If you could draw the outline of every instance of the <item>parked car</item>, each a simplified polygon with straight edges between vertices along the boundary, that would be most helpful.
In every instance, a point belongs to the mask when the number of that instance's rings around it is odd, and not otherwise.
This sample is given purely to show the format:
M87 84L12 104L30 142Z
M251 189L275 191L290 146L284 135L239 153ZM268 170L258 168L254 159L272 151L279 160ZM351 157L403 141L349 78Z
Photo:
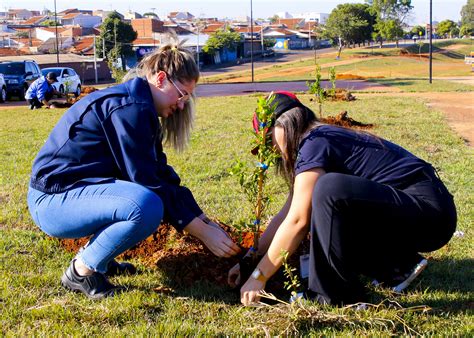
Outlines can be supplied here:
M57 76L58 83L57 81L52 85L55 89L63 94L66 93L73 93L77 98L81 93L81 80L78 74L72 68L66 67L53 67L49 68L43 68L41 73L45 76L50 72L54 72Z
M0 103L2 103L6 101L7 95L6 83L4 79L4 75L0 73Z
M36 62L32 60L26 60L22 61L0 61L0 71L4 76L5 81L7 85L7 97L16 96L21 100L25 100L25 94L30 84L40 77L41 77L41 73L40 68Z

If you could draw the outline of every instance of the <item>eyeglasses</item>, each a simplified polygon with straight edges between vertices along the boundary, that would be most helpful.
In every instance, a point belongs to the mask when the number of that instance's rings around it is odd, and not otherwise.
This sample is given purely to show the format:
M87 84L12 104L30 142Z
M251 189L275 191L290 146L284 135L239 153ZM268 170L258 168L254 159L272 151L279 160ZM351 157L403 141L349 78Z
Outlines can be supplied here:
M177 101L179 104L179 102L186 103L188 102L190 98L190 94L186 93L186 94L177 86L171 78L172 77L168 76L168 79L173 86L174 86L177 91L179 95L179 97Z

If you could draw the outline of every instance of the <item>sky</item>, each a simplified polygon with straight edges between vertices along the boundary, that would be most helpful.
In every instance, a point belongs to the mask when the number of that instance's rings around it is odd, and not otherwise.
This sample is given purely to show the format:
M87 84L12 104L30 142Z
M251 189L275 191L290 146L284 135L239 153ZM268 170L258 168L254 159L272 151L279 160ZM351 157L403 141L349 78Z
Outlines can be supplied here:
M250 2L252 1L253 14L254 18L268 18L279 12L288 12L292 14L308 12L330 13L333 8L342 3L363 3L364 0L237 0L169 0L165 1L153 0L140 0L135 4L129 0L80 0L73 6L69 0L56 0L57 12L68 8L91 9L116 10L122 13L131 10L142 14L146 12L155 12L160 18L164 18L170 11L187 11L197 17L208 17L229 18L250 16ZM432 0L433 6L433 21L441 21L447 19L459 22L461 7L466 4L468 0ZM54 0L0 0L0 11L21 8L40 10L46 8L54 11ZM409 23L418 24L429 22L429 6L430 0L412 0L413 8Z

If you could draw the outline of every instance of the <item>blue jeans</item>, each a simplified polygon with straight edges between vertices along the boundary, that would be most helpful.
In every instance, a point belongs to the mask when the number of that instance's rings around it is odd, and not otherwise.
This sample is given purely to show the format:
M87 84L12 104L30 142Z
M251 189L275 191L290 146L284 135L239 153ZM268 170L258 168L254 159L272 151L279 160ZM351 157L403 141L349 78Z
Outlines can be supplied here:
M163 205L159 196L149 189L135 183L118 180L105 183L90 185L82 185L62 193L48 194L34 189L30 187L27 200L30 212L35 223L48 235L60 238L79 238L92 235L88 245L77 256L88 268L101 273L106 273L108 262L118 255L152 234L158 228L163 216Z

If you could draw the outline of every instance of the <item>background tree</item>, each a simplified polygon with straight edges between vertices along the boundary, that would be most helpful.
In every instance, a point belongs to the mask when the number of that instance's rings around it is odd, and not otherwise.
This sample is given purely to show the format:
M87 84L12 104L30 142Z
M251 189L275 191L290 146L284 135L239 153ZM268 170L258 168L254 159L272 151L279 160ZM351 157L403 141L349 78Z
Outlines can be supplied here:
M273 14L273 16L269 18L269 20L271 24L275 24L278 23L280 18L279 17L279 16L275 14L274 16Z
M460 29L459 35L463 37L464 36L470 36L474 35L474 24L464 24L466 25L462 25Z
M455 22L451 20L443 20L438 24L437 29L438 34L445 37L452 37L453 35L456 31L457 26Z
M151 17L158 18L158 15L156 13L152 12L147 12L143 14L143 17Z
M340 4L331 12L324 27L323 36L332 40L334 44L338 44L338 58L340 57L343 47L350 43L354 43L358 37L364 35L359 31L366 29L369 24L360 14L360 10L352 4Z
M470 36L474 35L474 0L468 0L466 5L462 7L461 13L461 19L460 36Z
M474 0L467 0L467 4L461 8L461 24L464 25L472 25L474 21Z
M119 14L115 11L109 14L100 27L100 35L98 39L96 39L96 53L99 57L103 56L103 49L105 45L105 54L109 64L114 69L113 65L116 64L119 59L121 60L122 70L126 71L126 65L125 58L134 54L132 47L132 42L136 39L137 34L133 29L131 25L125 22L121 21Z
M417 25L415 26L414 26L410 32L411 35L414 35L418 37L426 35L425 34L425 28L423 26ZM421 31L421 35L420 33Z
M46 20L40 23L41 26L45 26L48 27L53 26L53 27L57 25L57 26L61 26L61 24L53 19L48 19L50 20Z
M274 47L276 43L276 39L272 38L267 38L269 37L265 38L264 36L263 43L265 49L266 49Z
M383 39L396 41L398 48L398 41L403 35L403 25L410 12L413 7L411 4L411 0L366 0L367 3L371 5L371 11L377 18L373 36L376 36L382 47Z
M203 47L203 51L208 54L215 54L217 51L225 49L232 51L236 50L238 44L241 40L241 35L230 28L224 30L220 29L210 35L210 36Z
M374 27L375 28L376 36L377 37L381 47L382 47L383 41L384 40L396 41L396 45L398 49L398 44L399 40L403 37L403 29L399 21L395 19L389 19L387 20L378 20Z

